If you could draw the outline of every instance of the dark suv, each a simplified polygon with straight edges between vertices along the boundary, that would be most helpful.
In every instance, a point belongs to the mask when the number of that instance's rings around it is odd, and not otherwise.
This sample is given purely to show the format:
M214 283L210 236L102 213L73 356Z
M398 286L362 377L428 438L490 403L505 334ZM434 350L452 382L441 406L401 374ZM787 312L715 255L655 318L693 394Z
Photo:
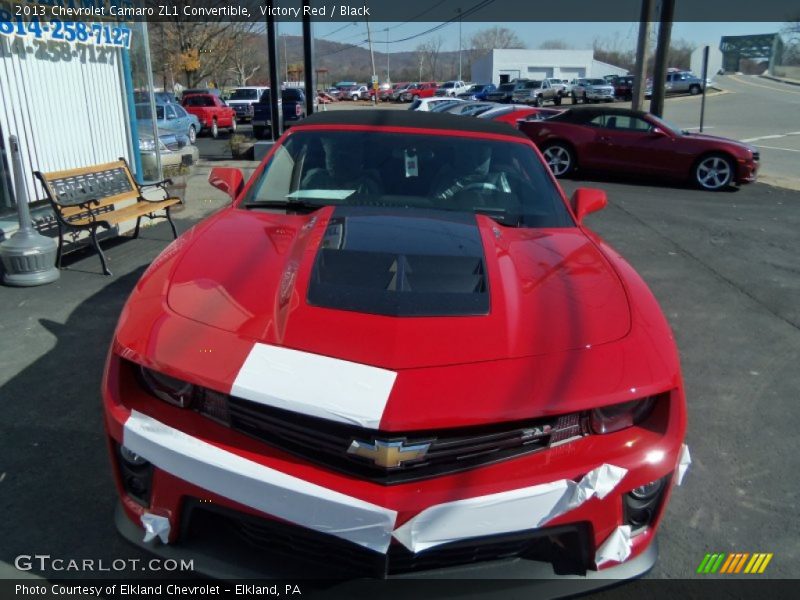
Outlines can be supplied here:
M496 90L489 92L486 96L486 100L494 102L511 103L513 92L516 86L516 83L503 83Z

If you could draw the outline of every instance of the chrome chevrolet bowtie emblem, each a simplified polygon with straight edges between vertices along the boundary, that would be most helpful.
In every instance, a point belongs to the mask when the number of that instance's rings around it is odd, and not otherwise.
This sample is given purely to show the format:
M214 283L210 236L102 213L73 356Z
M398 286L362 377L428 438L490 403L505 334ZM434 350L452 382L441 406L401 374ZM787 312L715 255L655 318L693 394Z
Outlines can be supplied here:
M431 443L414 444L406 446L404 441L389 442L378 440L372 443L353 440L347 452L352 455L358 456L372 460L378 466L385 468L396 468L406 462L419 460L424 458Z

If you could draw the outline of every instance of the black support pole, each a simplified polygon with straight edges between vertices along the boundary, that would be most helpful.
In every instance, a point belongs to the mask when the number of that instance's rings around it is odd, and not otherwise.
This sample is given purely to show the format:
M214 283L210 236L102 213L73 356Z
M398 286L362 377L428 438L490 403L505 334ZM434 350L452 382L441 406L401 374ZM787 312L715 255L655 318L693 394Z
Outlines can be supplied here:
M311 115L314 111L314 101L316 93L313 86L313 41L311 27L310 10L311 0L303 0L303 6L304 10L302 20L303 49L304 81L306 100L306 114Z
M266 27L268 51L270 96L271 120L271 135L273 141L277 140L280 136L282 132L282 120L280 100L281 96L281 87L278 76L278 64L276 38L276 29L275 18L272 14L268 13L266 20Z
M661 7L659 21L658 37L653 77L653 86L650 112L658 117L663 117L667 66L674 12L675 0L661 0Z

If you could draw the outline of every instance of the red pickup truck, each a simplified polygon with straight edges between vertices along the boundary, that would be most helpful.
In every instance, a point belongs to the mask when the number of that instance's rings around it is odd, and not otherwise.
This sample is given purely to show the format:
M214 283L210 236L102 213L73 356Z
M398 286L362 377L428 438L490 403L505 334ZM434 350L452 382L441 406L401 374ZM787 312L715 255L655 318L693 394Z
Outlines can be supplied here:
M229 129L232 135L236 130L236 121L234 109L228 106L218 96L211 94L191 94L182 98L182 105L186 111L198 117L204 131L208 131L212 138L217 138L221 129Z
M417 98L428 98L434 96L438 86L436 82L418 82L409 87L401 96L401 100L407 102L411 102Z

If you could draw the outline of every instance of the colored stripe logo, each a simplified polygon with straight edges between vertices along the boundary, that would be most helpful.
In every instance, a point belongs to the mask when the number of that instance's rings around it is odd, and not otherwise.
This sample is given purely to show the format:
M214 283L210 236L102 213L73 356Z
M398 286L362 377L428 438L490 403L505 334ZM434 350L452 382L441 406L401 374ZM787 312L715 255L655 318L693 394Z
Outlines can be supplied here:
M773 556L773 553L707 553L697 568L696 573L701 574L760 574L764 573Z

